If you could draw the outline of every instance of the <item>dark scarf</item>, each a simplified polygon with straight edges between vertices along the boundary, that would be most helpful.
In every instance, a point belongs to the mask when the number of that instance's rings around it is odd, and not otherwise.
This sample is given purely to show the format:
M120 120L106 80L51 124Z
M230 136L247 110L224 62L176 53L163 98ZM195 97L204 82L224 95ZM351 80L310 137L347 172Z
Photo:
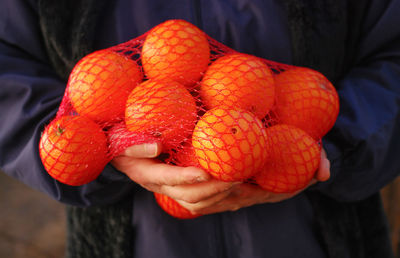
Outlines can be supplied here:
M285 0L293 45L294 64L313 68L323 73L334 83L352 66L352 56L359 34L358 28L368 4L367 0L350 1L338 0L313 1L308 0ZM314 208L317 226L320 233L321 241L330 258L345 258L349 252L352 258L386 258L393 257L386 220L379 193L359 202L341 203L316 192L308 191L307 194ZM107 1L95 0L56 0L39 0L39 15L44 39L50 60L60 77L66 80L70 71L78 60L93 50L93 41L98 18ZM133 230L131 226L132 200L129 199L118 204L105 207L91 207L87 208L67 207L68 223L68 237L67 256L75 258L84 257L130 257L133 253L132 244Z

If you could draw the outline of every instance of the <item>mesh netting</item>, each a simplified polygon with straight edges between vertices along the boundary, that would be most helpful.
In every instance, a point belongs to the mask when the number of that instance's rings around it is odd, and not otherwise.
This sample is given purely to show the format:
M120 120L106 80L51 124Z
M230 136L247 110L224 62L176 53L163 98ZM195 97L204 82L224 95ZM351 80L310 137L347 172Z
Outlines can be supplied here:
M339 108L338 96L333 86L321 73L310 69L282 64L235 51L216 41L191 24L182 20L170 20L159 25L143 35L122 44L91 53L78 62L71 73L62 103L56 117L44 131L40 144L40 156L48 173L61 182L72 185L84 184L96 178L109 161L130 145L148 142L162 142L164 162L180 166L198 166L211 174L214 178L224 181L244 181L255 182L268 191L277 192L293 192L307 185L313 176L319 164L321 138L328 132L335 122ZM158 197L158 203L173 203L165 198ZM160 206L166 209L176 204Z
M83 116L78 116L64 115L56 119L49 124L42 135L39 147L39 151L42 162L49 174L61 182L70 185L76 186L88 183L95 179L101 172L108 161L108 155L107 140L105 135L100 126L91 120Z
M268 145L269 154L268 159L274 162L266 162L263 166L261 172L256 174L255 181L260 186L269 191L279 193L286 193L295 191L303 188L309 183L318 167L320 159L320 148L318 143L310 136L302 130L294 126L283 124L277 124L266 129L266 133L268 140Z

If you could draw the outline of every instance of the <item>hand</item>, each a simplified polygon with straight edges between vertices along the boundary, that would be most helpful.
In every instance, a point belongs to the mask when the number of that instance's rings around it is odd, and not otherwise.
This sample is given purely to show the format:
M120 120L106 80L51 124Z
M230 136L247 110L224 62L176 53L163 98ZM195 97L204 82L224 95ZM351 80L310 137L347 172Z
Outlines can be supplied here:
M319 181L327 181L330 177L330 163L327 157L325 150L322 149L321 154L321 158L319 167L314 177L306 187L293 193L284 193L282 194L269 192L264 190L258 186L246 183L240 184L235 186L228 191L221 194L218 194L208 199L195 203L188 203L181 200L176 201L194 214L209 214L226 211L234 211L244 207L253 206L251 205L266 203L273 203L282 201L291 198L296 195L305 190L305 189Z
M157 143L149 144L136 145L129 147L122 153L114 158L111 163L115 168L128 176L132 180L146 189L150 191L164 194L176 200L183 201L186 203L199 203L207 199L212 198L216 195L221 198L229 194L230 190L236 183L226 182L221 182L211 178L209 174L199 168L193 167L182 167L165 164L155 159L161 152L161 145Z

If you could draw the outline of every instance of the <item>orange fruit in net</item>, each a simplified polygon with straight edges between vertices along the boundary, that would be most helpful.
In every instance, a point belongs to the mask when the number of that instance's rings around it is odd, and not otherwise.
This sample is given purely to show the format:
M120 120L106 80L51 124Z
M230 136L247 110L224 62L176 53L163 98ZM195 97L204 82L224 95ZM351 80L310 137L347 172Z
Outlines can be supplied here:
M265 129L268 139L269 158L263 169L255 177L256 183L266 190L277 193L289 193L304 188L310 181L313 177L319 165L320 159L320 149L318 142L301 129L290 125L280 124Z
M261 169L264 164L268 154L266 149L267 141L264 127L261 121L251 112L238 109L233 110L223 107L217 107L206 112L199 120L193 132L192 139L192 144L199 163L201 167L215 178L224 181L237 181L244 180L252 176Z
M188 91L183 85L175 81L169 80L162 80L150 79L136 86L129 96L126 105L125 118L126 128L130 131L149 136L152 140L155 137L160 140L164 148L169 149L179 145L183 141L192 133L197 117L197 109L194 97Z
M190 166L201 167L197 158L193 147L191 143L188 143L184 142L181 147L180 145L176 150L176 152L174 152L173 159L175 164L179 166L187 167Z
M161 208L167 213L172 216L176 218L183 219L191 219L201 216L199 215L195 215L190 212L190 211L183 207L177 202L173 199L165 195L157 193L154 193L154 194L156 201Z
M205 73L200 84L200 96L206 108L210 109L221 105L225 105L232 108L237 107L254 113L257 117L261 119L265 117L272 107L274 103L275 91L274 80L273 75L270 69L261 59L254 56L240 53L234 53L219 58L211 64Z
M322 138L333 126L337 118L339 111L339 100L338 95L334 87L327 78L317 71L307 68L297 67L283 72L275 77L276 87L276 115L281 123L293 125L299 127L316 139Z
M177 81L187 86L193 84L201 78L202 74L206 69L210 60L210 47L205 33L192 24L183 20L169 20L151 29L148 33L143 44L142 53L142 62L145 73L148 78L169 78Z
M45 168L49 175L61 182L68 185L77 186L91 182L101 173L108 161L106 136L100 127L94 122L86 117L78 116L62 116L52 121L45 129L41 137L39 145L39 151L40 157Z
M142 81L143 74L140 68L136 62L118 53L106 49L91 53L80 60L71 72L67 89L68 95L73 107L80 115L88 117L95 121L104 122L112 121L118 118L123 118L126 100L129 94L136 85Z

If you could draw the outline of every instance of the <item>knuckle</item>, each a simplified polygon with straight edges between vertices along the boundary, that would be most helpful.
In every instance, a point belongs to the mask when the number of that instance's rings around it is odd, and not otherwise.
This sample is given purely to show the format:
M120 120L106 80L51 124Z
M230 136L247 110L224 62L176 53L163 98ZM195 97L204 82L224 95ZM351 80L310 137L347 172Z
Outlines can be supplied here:
M212 195L220 193L228 190L230 188L226 189L228 188L223 184L214 184L209 188L208 192L207 190L208 195Z

